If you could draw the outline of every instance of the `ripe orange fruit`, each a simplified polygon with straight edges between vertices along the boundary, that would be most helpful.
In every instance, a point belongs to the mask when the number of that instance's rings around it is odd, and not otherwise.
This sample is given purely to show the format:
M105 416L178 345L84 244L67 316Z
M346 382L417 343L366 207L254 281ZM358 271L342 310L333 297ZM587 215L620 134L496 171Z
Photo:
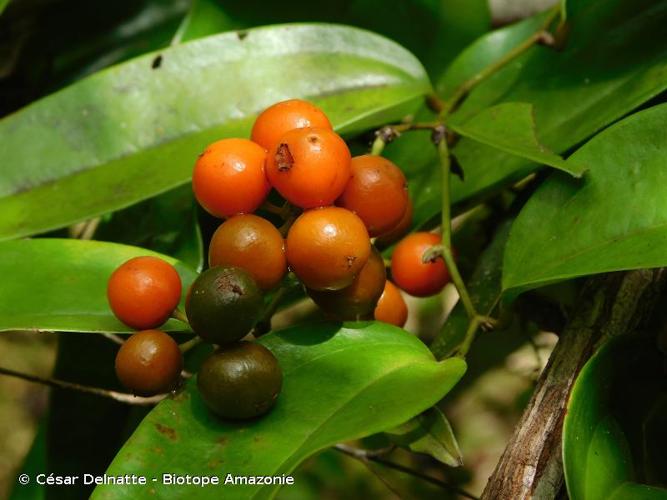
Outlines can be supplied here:
M313 127L332 130L331 123L323 112L316 106L306 101L296 99L292 99L277 103L264 110L257 118L253 126L250 139L270 151L284 134L293 129Z
M433 246L441 243L441 237L435 234L426 232L417 232L409 235L399 242L393 252L391 265L392 277L397 286L413 296L422 297L433 295L441 291L450 280L450 276L444 260L440 257L430 262L423 263L422 257L427 250Z
M175 268L160 258L149 256L132 258L120 266L113 272L108 282L107 295L110 306L116 317L125 324L133 328L142 330L158 327L167 320L180 301L182 287L180 278Z
M320 128L304 128L292 130L283 135L269 153L267 164L267 175L270 182L286 200L295 205L306 209L330 205L339 197L350 177L350 152L344 141L332 130Z
M286 241L286 255L290 267L305 286L314 290L338 290L351 284L355 276L365 266L370 254L370 243L368 233L362 221L350 211L336 207L330 207L308 211L299 216L290 229Z
M387 232L378 237L375 243L380 246L386 246L396 241L401 238L406 234L407 234L412 224L413 214L413 206L412 202L408 197L408 203L405 211L401 219L398 224Z
M139 395L148 396L166 392L173 389L179 379L183 364L182 354L176 342L167 334L158 330L145 330L133 334L121 347L117 354L115 361L115 368L118 379L128 389Z
M342 289L334 291L322 291L308 290L309 295L321 309L334 318L342 321L353 320L372 319L374 310L385 287L386 275L384 260L378 250L373 247L367 262L355 277L350 285Z
M264 148L246 139L224 139L210 144L195 163L192 182L195 195L201 206L214 216L222 218L242 213L254 212L264 201L270 189L265 173L266 153Z
M272 289L281 281L287 270L287 264L285 255L283 238L279 231L267 220L255 215L247 214L232 217L219 226L212 238L209 248L209 266L236 266L244 269L254 278L260 288L264 290Z
M388 323L402 328L405 324L407 320L408 312L407 306L398 288L390 281L386 280L384 289L378 301L374 312L374 316L376 320Z
M381 235L391 230L401 221L408 205L407 181L402 171L393 163L385 158L375 155L365 155L352 158L351 163L352 175L336 204L354 212L362 219L372 237Z

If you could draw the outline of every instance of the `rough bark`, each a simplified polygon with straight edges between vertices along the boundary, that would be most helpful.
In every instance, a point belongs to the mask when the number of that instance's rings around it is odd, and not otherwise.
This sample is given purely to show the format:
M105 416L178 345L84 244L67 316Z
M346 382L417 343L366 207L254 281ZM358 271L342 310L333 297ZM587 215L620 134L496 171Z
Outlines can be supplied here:
M650 317L667 277L663 269L608 274L590 279L583 288L578 307L571 320L562 333L532 397L516 429L482 495L482 499L517 500L529 499L550 500L557 498L563 484L563 470L561 452L561 431L567 403L572 386L580 370L601 343L613 336L630 333L642 326Z

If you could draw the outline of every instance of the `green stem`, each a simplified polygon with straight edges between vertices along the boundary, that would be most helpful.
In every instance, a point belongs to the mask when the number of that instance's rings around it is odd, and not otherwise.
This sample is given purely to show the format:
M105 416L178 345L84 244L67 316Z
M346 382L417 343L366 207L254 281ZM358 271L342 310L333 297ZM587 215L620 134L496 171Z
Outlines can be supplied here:
M442 130L436 140L438 140L437 145L441 166L442 184L442 217L441 221L442 231L442 256L465 309L470 319L475 318L477 313L473 305L466 287L462 279L452 253L451 232L451 213L450 194L451 162L447 142L444 136L444 130Z
M381 135L377 135L372 145L370 154L373 155L377 156L381 155L383 151L386 144L385 141Z
M116 334L110 333L102 333L102 335L118 345L120 345L124 344L125 340L120 336Z
M203 342L202 338L198 336L197 336L185 342L179 345L180 352L184 354L190 350Z
M554 20L560 14L560 5L556 5L552 10L538 30L495 62L485 67L477 73L457 87L451 97L445 102L442 110L439 116L443 122L450 114L457 109L460 104L471 91L475 87L485 80L492 76L515 59L524 53L537 43L541 42L549 44L553 43L553 36L547 30Z
M266 201L261 205L260 209L261 209L273 214L282 216L285 212L285 207L278 206L268 201Z
M172 318L173 318L184 323L189 325L189 322L187 316L180 308L176 308L172 313Z
M477 330L479 327L479 322L478 318L473 318L470 322L466 331L464 339L457 351L456 355L459 357L465 358L471 346L476 334Z
M441 168L442 182L442 240L444 246L451 248L451 205L450 200L451 160L446 139L443 136L437 145Z
M467 289L463 281L455 261L450 247L443 245L443 257L453 282L458 292L459 296L468 316L471 321L478 316L478 314L473 304Z
M288 292L288 286L282 285L275 293L270 302L266 307L251 333L256 337L258 337L271 330L271 319L276 312L279 306L281 301Z

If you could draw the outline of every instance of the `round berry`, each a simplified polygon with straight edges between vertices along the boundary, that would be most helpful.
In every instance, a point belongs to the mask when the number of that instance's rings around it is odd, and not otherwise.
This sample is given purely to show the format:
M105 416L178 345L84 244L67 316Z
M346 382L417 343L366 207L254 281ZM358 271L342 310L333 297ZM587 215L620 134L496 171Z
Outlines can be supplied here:
M391 264L392 278L397 286L411 295L421 297L433 295L441 291L450 280L450 275L443 259L439 257L427 262L423 262L423 254L432 247L441 243L440 237L436 234L425 232L417 232L409 235L399 242L393 252Z
M395 325L402 328L406 323L408 315L408 308L398 288L390 281L386 280L385 286L374 312L374 316L376 320Z
M174 388L179 379L183 364L183 358L177 343L167 334L158 330L145 330L133 334L121 347L117 354L115 361L115 371L120 382L128 389L139 395L148 396L166 392Z
M402 171L393 163L385 158L375 155L365 155L352 158L351 163L352 175L336 204L356 213L365 224L371 237L379 236L391 230L401 221L408 205L407 181Z
M192 285L186 307L186 313L193 331L206 341L216 344L227 344L232 343L247 335L259 316L263 306L263 298L259 288L249 273L239 267L225 266L215 266L201 273Z
M257 118L253 126L250 139L270 151L284 134L294 129L313 127L332 130L331 123L323 112L316 106L306 101L296 99L292 99L277 103L264 110Z
M382 247L387 246L405 236L409 231L412 224L413 214L413 206L412 201L408 198L408 203L405 211L399 223L393 228L376 239L376 244Z
M270 189L265 173L266 149L246 139L224 139L209 145L197 161L194 168L192 183L195 196L204 209L214 216L222 218L242 213L254 212L264 201Z
M320 128L304 128L292 130L283 135L269 153L267 163L267 175L271 184L286 200L295 205L306 209L331 205L341 194L350 177L351 172L350 165L351 155L345 142L332 130Z
M212 412L221 417L231 419L247 419L254 418L266 413L274 406L282 387L282 371L275 356L266 348L260 344L242 341L218 350L204 361L197 376L197 385L202 399Z
M287 270L287 265L284 248L284 239L278 230L267 220L255 215L248 214L235 216L224 222L214 233L209 248L209 266L235 266L246 270L254 279L261 289L268 290L273 288L280 283Z
M373 247L367 262L355 277L352 284L340 290L332 291L323 291L307 290L310 296L318 306L330 316L338 320L345 321L373 319L373 312L385 287L386 273L384 261L378 250Z
M108 281L107 292L108 301L115 316L126 325L139 330L155 328L163 324L170 316L180 301L182 287L180 278L174 267L160 258L149 256L131 258L115 270Z
M362 221L350 211L336 207L329 207L305 212L299 216L290 229L286 241L286 255L290 267L305 286L314 290L338 290L350 285L356 275L366 263L370 254L370 243L368 233Z

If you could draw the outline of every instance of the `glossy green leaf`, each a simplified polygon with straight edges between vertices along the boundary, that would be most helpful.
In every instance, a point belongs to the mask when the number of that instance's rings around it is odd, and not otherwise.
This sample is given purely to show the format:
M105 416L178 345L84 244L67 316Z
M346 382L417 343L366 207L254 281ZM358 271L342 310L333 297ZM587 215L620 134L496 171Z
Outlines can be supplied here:
M149 477L147 487L127 487L99 486L92 498L149 498L156 494L161 498L182 498L193 495L203 498L271 498L279 486L251 485L230 485L206 488L165 486L152 482L151 477L161 478L161 473L218 475L223 482L227 475L275 475L288 474L307 457L338 442L362 437L392 428L430 407L444 396L465 372L465 362L459 358L436 362L428 349L415 337L402 330L385 324L371 322L344 324L324 323L305 325L270 334L260 339L278 358L284 373L284 386L276 406L268 415L253 421L233 423L220 420L211 415L203 405L193 380L176 398L163 401L146 418L109 467L107 474L143 474Z
M627 269L667 266L667 254L663 251L667 238L667 203L663 188L667 178L667 144L664 139L664 124L667 119L667 105L660 105L635 114L598 135L577 151L568 161L589 165L590 169L583 180L573 180L555 174L537 190L523 209L512 228L503 266L503 288L514 292L578 276Z
M451 425L446 417L438 407L434 407L397 427L385 432L391 441L414 452L427 454L439 461L452 467L458 467L463 465L463 457Z
M0 275L3 279L0 289L0 331L13 330L36 330L86 332L128 332L132 330L118 321L112 314L107 302L106 287L109 276L118 265L133 257L147 255L155 255L176 266L182 279L184 292L197 275L194 271L172 258L141 248L103 242L59 239L27 239L0 243ZM164 328L171 331L183 331L186 327L181 323L171 319Z
M482 111L463 123L452 121L449 125L455 132L462 136L522 158L530 160L562 170L575 177L581 177L586 168L574 161L567 162L544 146L539 142L536 131L532 105L528 103L503 103L486 109Z
M186 40L234 29L241 30L263 25L286 22L313 21L345 24L369 30L392 39L409 50L421 60L431 75L437 77L462 48L487 31L492 24L487 0L394 0L388 10L384 0L338 0L314 4L307 0L283 0L278 8L267 8L265 0L194 0L191 11L183 24L181 31L182 39Z
M431 88L422 66L410 53L391 41L368 32L346 27L308 24L267 27L246 32L240 37L236 32L205 38L167 49L158 54L150 54L93 75L0 121L0 163L4 168L0 183L0 239L7 239L59 227L86 218L123 207L188 182L196 155L209 143L224 136L247 136L254 115L269 104L290 97L306 97L321 105L341 133L354 133L395 120L412 111Z
M665 500L667 497L667 490L642 484L628 482L621 485L614 490L608 498L611 500Z
M667 19L667 2L648 0L607 0L592 2L585 8L568 14L569 31L565 48L561 51L540 45L532 48L473 90L456 114L458 120L464 121L484 109L501 102L528 102L534 105L536 127L542 143L555 153L563 153L658 94L667 88L667 39L662 35ZM454 180L452 200L459 201L479 196L519 179L536 169L539 165L464 138L453 150L466 173L465 181ZM524 40L541 25L542 16L485 36L466 49L450 67L438 86L445 98L452 89L490 62L495 61ZM431 210L437 214L438 206L434 204Z
M0 15L5 10L8 5L10 0L0 0Z
M649 442L664 456L667 434L651 432L646 423L660 403L667 395L664 384L664 357L656 348L653 340L630 336L611 340L590 359L579 374L572 391L563 427L563 462L569 496L573 500L605 500L611 498L618 500L667 498L667 490L660 487L667 485L667 475L663 467L660 471L661 477L648 478L647 472L650 467L651 457L647 451ZM664 427L665 411L659 417Z
M484 35L476 40L458 54L437 82L436 90L442 98L447 99L456 91L457 87L488 66L501 58L542 26L549 15L547 11L502 28L497 29Z

